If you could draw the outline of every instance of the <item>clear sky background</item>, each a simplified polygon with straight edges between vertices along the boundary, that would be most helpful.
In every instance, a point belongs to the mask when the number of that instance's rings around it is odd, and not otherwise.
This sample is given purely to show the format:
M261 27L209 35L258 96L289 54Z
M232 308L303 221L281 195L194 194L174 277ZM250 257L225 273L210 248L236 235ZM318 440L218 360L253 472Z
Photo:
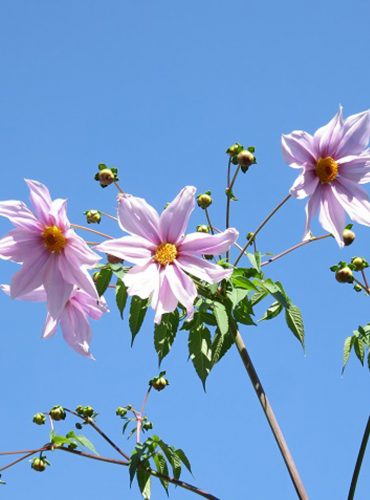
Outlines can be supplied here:
M123 189L147 199L160 210L186 184L195 184L201 192L211 188L215 199L211 213L216 225L222 226L224 219L226 161L225 149L235 141L255 146L259 164L240 178L235 190L241 200L233 205L232 219L243 239L286 194L297 173L282 163L279 136L296 128L312 132L328 121L342 103L347 116L369 107L369 3L364 0L221 1L177 1L3 0L0 5L0 108L1 170L0 199L28 199L23 177L37 179L48 185L53 196L69 198L69 219L82 224L84 210L97 207L113 213L116 193L112 187L103 191L93 179L98 162L118 166ZM336 283L328 266L359 253L370 258L369 229L356 227L357 239L353 246L340 251L333 239L315 243L266 268L266 275L282 281L295 303L301 306L306 325L306 356L281 319L241 331L290 446L311 499L345 499L369 409L369 373L352 358L343 377L341 371L343 340L359 325L370 321L370 299ZM33 426L32 415L57 403L72 407L80 403L93 405L101 415L98 422L129 451L134 443L121 438L120 421L113 415L117 404L141 403L149 379L157 373L151 313L131 350L127 319L120 321L110 294L112 312L94 326L93 362L79 357L63 341L60 333L48 342L40 339L45 306L19 302L0 295L1 375L0 450L30 448L46 442L45 429ZM192 462L195 478L183 477L223 499L287 500L296 498L284 465L236 351L231 350L210 376L206 395L187 357L186 335L180 331L173 351L163 364L171 383L167 391L152 396L147 409L156 431L165 441L185 449ZM77 459L57 453L49 454L52 465L44 475L33 472L27 462L7 472L1 495L10 500L44 497L99 500L103 498L140 499L136 485L130 491L126 469ZM304 201L291 200L260 235L259 249L276 253L301 240L304 222ZM358 485L358 500L370 498L370 454L367 453ZM1 282L8 282L17 266L1 262ZM192 493L172 488L171 499L191 499ZM100 229L118 237L119 229L106 222ZM194 213L191 226L204 222L200 209ZM155 483L153 499L166 498L162 489ZM9 231L10 223L0 220L0 235ZM93 439L100 453L109 452L98 439Z

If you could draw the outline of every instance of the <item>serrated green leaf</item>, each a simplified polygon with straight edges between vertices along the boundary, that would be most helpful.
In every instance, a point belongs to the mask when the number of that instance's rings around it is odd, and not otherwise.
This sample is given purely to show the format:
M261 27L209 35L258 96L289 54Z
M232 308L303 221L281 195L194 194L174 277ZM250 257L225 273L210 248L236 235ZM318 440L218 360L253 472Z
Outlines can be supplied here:
M61 435L57 435L53 432L51 432L50 435L50 441L53 445L57 447L66 444L71 444L71 439L68 438L68 437Z
M169 473L167 463L164 457L161 453L158 452L153 455L153 460L155 464L157 472L167 477L169 476ZM162 485L166 492L166 493L168 497L168 488L169 482L162 478L159 478Z
M256 305L268 295L268 294L267 290L263 290L260 290L253 294L250 298L250 302L252 306L254 306Z
M303 348L304 346L304 326L302 316L299 308L293 304L290 304L288 308L287 307L285 311L285 315L286 321L288 326L292 332L300 342Z
M164 314L162 317L161 323L155 325L154 334L154 343L157 354L158 354L159 364L169 352L176 336L177 331L179 324L179 314L177 308L173 313Z
M364 344L362 340L358 337L354 337L353 345L354 349L356 355L360 361L363 366L364 363Z
M212 345L210 331L202 325L190 330L188 342L189 356L205 390L205 383L212 366Z
M116 283L116 287L115 289L116 293L115 297L117 306L120 313L121 318L123 319L123 313L127 300L127 287L126 287L121 279L118 279Z
M144 462L137 470L136 474L139 487L141 493L144 500L150 500L151 496L151 477L150 473L144 468L149 468L150 465L149 462Z
M260 268L261 262L261 254L260 252L256 252L254 253L246 253L247 256L253 267L259 272L261 272L261 266Z
M174 478L178 480L181 474L181 459L176 455L175 450L172 446L167 445L166 443L161 440L159 440L159 445L164 453L167 459L171 466Z
M98 292L99 296L102 296L108 287L110 283L112 277L113 271L109 268L102 268L95 276L94 280L96 288Z
M220 330L221 334L225 335L229 330L229 321L228 314L224 305L219 302L215 302L213 310L219 330Z
M347 364L350 354L352 347L353 342L353 338L354 337L350 336L345 339L343 350L343 360L342 373L343 373Z
M230 332L225 333L227 334L222 334L218 328L216 334L212 343L212 367L221 360L222 356L223 357L233 344L233 338Z
M249 291L245 289L235 288L231 289L233 290L227 291L227 296L230 300L234 308L235 307L236 307L238 303L242 301L247 296Z
M240 276L236 275L231 278L232 284L233 282L234 287L247 290L250 291L257 291L257 289L255 285L249 279L244 276Z
M256 324L251 317L254 313L249 301L245 300L244 301L239 303L234 310L234 316L237 322L248 325L252 325L255 326Z
M142 299L137 296L133 296L131 300L130 309L129 321L129 325L132 336L132 340L131 345L133 344L135 338L141 327L146 314L147 309L148 305L148 299Z
M368 368L370 371L370 350L367 355L367 360Z
M191 474L192 474L192 471L190 462L184 451L181 449L177 449L176 448L175 453Z
M77 443L88 449L94 453L94 454L99 455L95 447L90 440L83 435L77 435L73 432L75 431L70 431L66 436L67 438L75 440Z
M283 308L282 304L276 301L270 306L259 321L268 320L270 320L274 318L280 314Z

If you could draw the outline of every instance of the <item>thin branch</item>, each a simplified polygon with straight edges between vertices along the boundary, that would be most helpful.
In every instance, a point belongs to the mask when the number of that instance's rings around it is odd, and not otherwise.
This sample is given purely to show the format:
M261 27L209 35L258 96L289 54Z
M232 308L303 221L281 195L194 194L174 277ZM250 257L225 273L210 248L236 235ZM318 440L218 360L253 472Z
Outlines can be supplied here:
M349 492L348 496L348 500L353 500L354 498L358 478L361 468L362 463L365 453L370 433L370 416L369 416L360 447L353 474Z
M252 235L247 241L238 257L237 258L234 263L235 267L239 262L248 247L253 241L253 240L262 229L277 211L290 199L291 195L289 193L270 213L257 228Z
M210 219L209 213L207 208L204 209L208 225L210 228L212 234L214 234L214 231L213 226Z
M0 467L0 472L2 472L7 469L28 458L37 453L50 449L49 445L48 447L44 447L34 450L33 450L21 457L1 468Z
M111 215L103 211L99 210L100 214L115 221L118 221L118 218Z
M114 181L114 183L116 187L121 194L125 193L124 192L120 186L117 181Z
M364 282L368 292L368 294L370 290L368 281L366 275L365 271L362 268L361 273L364 280Z
M370 293L369 288L366 287L363 283L353 276L352 278L354 282L358 284L366 293L368 296Z
M71 227L78 229L81 229L90 232L108 239L113 239L113 237L111 236L96 230L94 230L90 228L76 224L71 224Z

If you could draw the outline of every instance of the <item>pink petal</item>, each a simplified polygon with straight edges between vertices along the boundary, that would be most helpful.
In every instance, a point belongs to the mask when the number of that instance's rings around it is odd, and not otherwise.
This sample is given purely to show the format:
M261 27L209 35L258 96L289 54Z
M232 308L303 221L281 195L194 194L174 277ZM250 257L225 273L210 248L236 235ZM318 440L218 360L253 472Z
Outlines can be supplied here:
M179 267L181 267L183 270L192 275L211 284L220 282L224 279L228 279L231 275L233 271L232 269L225 269L218 265L210 263L210 262L198 257L189 255L181 255L176 261Z
M143 199L127 194L123 194L118 196L118 221L121 229L135 236L139 236L154 243L156 245L160 245L159 224L159 216L155 209L151 206Z
M34 231L38 233L42 230L42 224L38 221L34 215L23 202L15 200L10 200L6 201L0 202L0 215L9 219L9 221L17 227L19 227L29 231Z
M11 294L12 298L17 298L39 287L43 282L43 278L44 270L50 256L50 254L43 249L37 248L31 258L30 258L23 264L22 269L13 276L11 284Z
M370 182L370 152L366 151L361 155L352 155L344 157L337 161L339 167L339 171L340 177L351 180L359 184L364 184Z
M44 326L43 332L42 334L42 338L48 338L54 335L56 331L58 324L58 319L54 319L50 314L47 314L46 320Z
M70 302L65 309L60 319L60 322L63 336L68 345L78 353L89 358L94 359L90 351L90 344L92 337L92 333L87 318L80 310L75 308Z
M173 266L167 266L160 271L160 281L152 298L152 306L155 311L155 318L154 320L158 325L161 321L162 315L167 313L172 312L177 308L178 300L175 295L171 288L167 275L168 269Z
M64 251L68 259L72 254L75 261L80 263L78 265L84 265L90 268L95 267L97 263L101 260L101 257L92 250L89 247L83 238L76 234L74 230L70 229L64 234L67 240L67 244Z
M345 226L345 212L341 203L338 202L335 196L333 185L325 184L321 186L321 192L319 212L319 221L323 228L334 236L339 246L344 246L342 233Z
M55 199L52 203L50 209L50 214L49 219L51 219L51 225L55 225L64 231L66 231L70 228L70 224L67 215L66 211L67 205L67 200L63 199Z
M45 290L43 286L41 286L36 289L26 294L16 297L20 300L23 300L37 302L46 302L46 294ZM0 284L0 288L5 294L9 296L11 295L10 290L10 286L5 284Z
M337 148L337 157L360 154L368 146L370 139L370 110L350 116L345 120L343 128L343 136Z
M143 264L150 259L155 251L156 246L148 240L138 236L125 236L121 238L109 240L107 240L93 248L96 250L107 253L136 264Z
M72 285L74 285L80 288L90 295L98 300L99 298L95 285L90 275L87 270L87 268L77 257L73 252L67 253L67 246L64 252L57 256L58 260L57 261L59 269L64 281Z
M38 181L25 179L25 181L29 188L30 192L30 199L38 218L43 225L50 225L50 219L49 215L50 207L52 202L49 191L46 186L39 182Z
M289 191L291 195L298 199L302 199L313 194L319 183L319 179L314 171L304 169L304 171L299 175Z
M178 248L180 255L184 253L188 254L207 255L214 255L226 252L237 239L239 234L234 228L230 228L223 232L215 235L200 233L193 233L185 236Z
M318 210L320 203L321 189L321 185L318 185L317 189L313 193L305 207L306 215L306 220L303 238L304 241L310 238L310 232L312 218L314 217Z
M342 108L340 105L339 110L329 123L322 127L317 130L314 135L314 140L318 151L319 157L324 158L328 156L336 157L336 152L339 144L343 136L344 131L343 126Z
M48 311L53 318L58 318L65 307L67 302L71 295L73 288L73 284L67 283L64 278L59 269L58 262L59 258L57 255L51 254L44 270L44 277L43 281L47 298L47 303Z
M196 191L196 188L192 186L184 187L177 196L162 213L160 219L160 230L162 241L172 243L179 243L188 225L188 222L195 205L194 195Z
M197 296L197 290L195 285L191 278L186 274L176 264L167 266L166 271L166 275L169 285L169 286L177 300L179 302L186 308L187 312L187 319L190 320L192 319L194 312L194 302Z
M333 192L336 199L354 221L367 226L370 226L370 204L368 194L354 182L348 180L344 181L337 178L337 180L333 186Z
M281 139L283 158L288 165L294 168L300 168L304 166L312 169L316 161L317 155L313 137L307 132L297 130L289 134L283 135Z
M126 273L123 278L123 282L128 288L128 295L136 295L143 299L150 297L155 288L159 286L159 265L150 261L145 264L140 266L139 265L135 266Z
M72 295L70 301L74 307L80 308L80 310L85 312L89 316L93 319L96 320L100 319L104 313L108 312L108 308L104 297L101 297L97 302L96 298L92 297L85 292L81 290L76 290Z
M0 240L0 258L6 260L11 260L18 263L22 263L29 258L37 247L42 247L39 234L27 231L18 228L12 231L6 236Z

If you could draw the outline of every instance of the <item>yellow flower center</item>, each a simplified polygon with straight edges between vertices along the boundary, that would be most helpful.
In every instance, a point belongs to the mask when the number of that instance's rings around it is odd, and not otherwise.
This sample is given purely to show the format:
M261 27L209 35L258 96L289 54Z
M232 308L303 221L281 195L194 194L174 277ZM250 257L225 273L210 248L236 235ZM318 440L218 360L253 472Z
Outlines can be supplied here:
M42 237L44 245L50 252L55 253L59 253L63 250L67 243L67 240L64 235L61 229L54 225L52 226L47 226L42 233Z
M154 256L154 260L160 264L164 266L168 264L173 262L176 258L178 254L178 253L177 249L175 245L171 243L162 243L162 244L158 246L155 252Z
M338 173L338 165L336 161L331 157L330 156L323 158L319 158L316 164L316 173L322 183L329 183L333 181L337 177Z

